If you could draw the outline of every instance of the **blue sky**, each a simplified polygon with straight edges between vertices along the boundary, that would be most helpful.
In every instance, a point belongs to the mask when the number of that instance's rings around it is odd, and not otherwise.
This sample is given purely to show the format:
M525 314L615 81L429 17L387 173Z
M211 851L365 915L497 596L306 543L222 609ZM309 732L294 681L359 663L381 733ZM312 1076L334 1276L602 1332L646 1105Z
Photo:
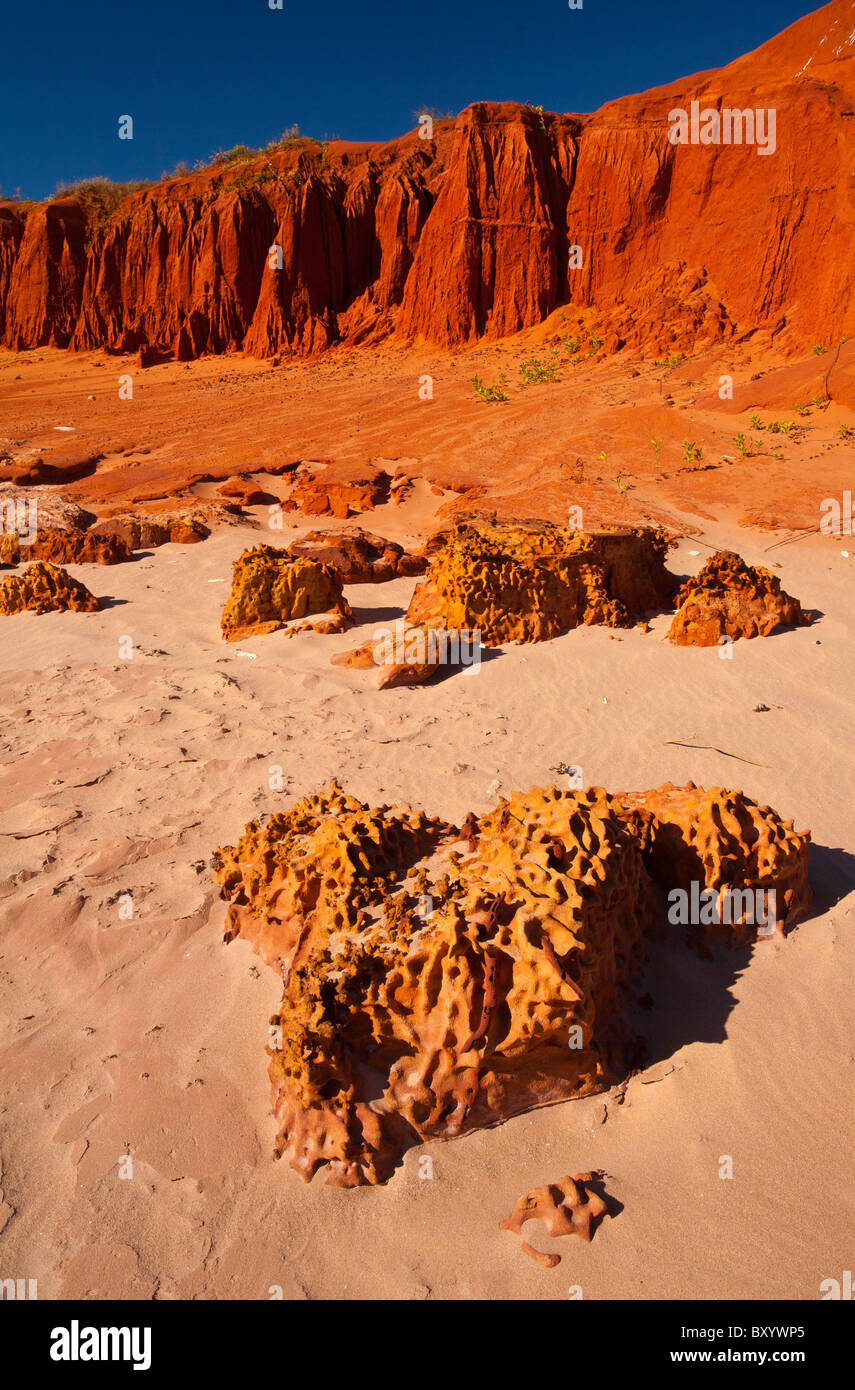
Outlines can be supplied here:
M265 144L293 124L317 138L388 139L412 127L419 109L456 112L474 100L519 100L561 111L590 111L607 100L722 64L755 47L818 5L797 0L715 0L715 5L676 5L673 0L583 0L583 10L569 10L567 0L364 0L285 1L282 11L269 9L269 0L88 0L81 7L57 0L7 4L2 22L3 88L0 106L0 188L38 199L52 193L59 183L102 173L118 180L158 177L184 159L189 165L235 143ZM134 141L118 140L118 117L134 116Z

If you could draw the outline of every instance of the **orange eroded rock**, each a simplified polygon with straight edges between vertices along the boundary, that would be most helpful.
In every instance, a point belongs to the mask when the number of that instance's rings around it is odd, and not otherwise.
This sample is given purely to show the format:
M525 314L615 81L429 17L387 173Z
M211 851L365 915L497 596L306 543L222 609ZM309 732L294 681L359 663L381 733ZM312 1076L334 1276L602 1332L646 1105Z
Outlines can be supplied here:
M285 551L264 544L243 552L233 565L232 589L222 614L221 625L224 638L229 641L272 632L308 614L329 614L326 622L314 625L314 630L322 632L343 631L352 617L349 606L343 596L341 578L335 570L314 561L291 558Z
M21 576L9 576L0 581L0 614L9 615L30 611L41 614L52 611L72 610L82 612L98 611L101 606L97 598L79 581L70 576L65 570L45 561L38 561L29 565Z
M92 537L115 537L133 550L152 550L171 541L180 545L192 545L209 537L210 531L199 518L186 516L165 517L161 520L143 516L119 516L96 522L92 529Z
M230 478L217 488L218 495L235 500L243 506L253 506L276 501L275 497L267 492L251 480L244 478Z
M500 1228L521 1236L523 1224L531 1220L543 1220L551 1237L575 1234L590 1243L596 1228L603 1216L611 1214L611 1203L596 1189L603 1174L588 1172L566 1177L530 1191L520 1198L511 1217L501 1220ZM524 1241L522 1249L546 1267L553 1268L560 1262L561 1256L537 1251Z
M779 578L764 567L751 568L735 552L721 551L710 557L697 577L689 580L678 590L674 600L677 610L668 633L669 640L679 645L714 646L723 638L767 636L780 627L794 627L808 624L810 620L798 601L782 590Z
M0 524L5 532L19 531L30 535L33 529L67 531L80 533L85 532L92 516L82 508L58 492L41 487L36 495L31 489L20 488L8 483L1 483L0 488Z
M758 915L783 934L784 926L805 916L811 903L808 875L809 831L795 832L793 820L783 821L771 807L759 805L742 793L718 787L706 790L690 783L681 788L669 783L652 792L616 795L614 802L621 813L630 817L642 845L645 863L656 882L667 892L675 888L690 894L692 884L715 891L718 903L717 918L696 923L700 937L737 942L752 934Z
M132 551L156 548L167 543L191 544L200 542L210 535L209 528L198 519L190 516L166 516L161 521L143 516L126 516L100 521L93 527L93 534L100 536L115 536L125 541Z
M270 1073L277 1149L307 1181L324 1164L333 1184L348 1186L384 1181L407 1147L430 1137L452 1137L540 1105L603 1090L637 1064L638 1045L630 1030L630 1004L648 933L664 924L646 857L663 887L684 880L686 851L678 840L673 875L667 853L670 817L682 817L693 845L706 845L721 807L735 806L733 841L702 861L707 883L739 885L743 867L750 883L790 880L794 891L782 900L784 912L806 903L807 837L787 833L771 811L755 815L741 794L666 787L645 797L610 797L600 788L577 793L549 787L514 795L485 816L468 815L462 830L409 808L369 808L332 785L329 791L302 799L291 810L248 825L238 844L215 851L214 870L228 909L226 941L243 935L284 978L284 1002L271 1022ZM760 821L766 832L762 845L755 842Z
M120 536L100 534L90 531L80 533L68 530L40 529L31 543L10 532L0 535L0 565L16 566L31 560L43 560L64 564L96 563L110 566L132 559L130 547Z
M290 556L320 561L338 570L344 583L382 583L397 577L421 574L428 567L425 557L408 553L396 543L361 529L350 531L313 531L287 546Z
M429 565L425 579L416 587L406 615L406 631L333 660L338 664L354 666L378 665L380 687L418 683L430 677L449 654L437 651L436 633L456 638L457 650L477 632L486 645L548 640L582 624L600 623L610 626L627 626L645 613L669 604L676 582L664 563L670 542L663 531L643 528L583 532L542 523L498 523L472 517L432 536L423 548Z
M369 464L353 464L336 460L317 473L310 472L298 478L288 498L289 503L308 514L315 515L328 514L342 520L371 509L385 501L388 497L390 478L386 472Z

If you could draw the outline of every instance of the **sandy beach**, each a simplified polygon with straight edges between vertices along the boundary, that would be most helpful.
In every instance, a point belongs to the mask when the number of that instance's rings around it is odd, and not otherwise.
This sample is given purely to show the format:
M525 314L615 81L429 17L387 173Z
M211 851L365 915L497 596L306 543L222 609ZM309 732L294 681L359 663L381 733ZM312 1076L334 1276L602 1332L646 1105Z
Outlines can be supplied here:
M665 644L668 617L653 619L650 632L581 628L549 643L504 648L471 673L449 673L426 687L385 691L328 659L402 614L415 581L347 586L359 627L339 636L275 634L227 646L217 628L234 558L259 532L230 527L198 546L165 546L118 567L69 567L108 605L103 613L5 617L2 800L3 1200L3 1262L39 1280L40 1297L205 1298L319 1298L563 1298L578 1284L587 1298L811 1298L848 1260L854 1201L842 1182L853 1137L847 1097L855 1080L852 907L851 755L845 736L852 634L851 565L839 540L815 537L768 552L777 538L716 522L671 553L676 574L696 573L711 546L737 546L750 563L778 563L785 587L823 617L810 627L734 646L732 657ZM613 1093L547 1107L462 1139L411 1150L386 1186L347 1192L303 1181L273 1159L264 1050L266 1018L278 1003L279 979L241 942L223 947L224 908L207 868L214 846L234 840L248 820L336 779L370 804L403 802L457 820L512 790L555 782L558 763L580 765L586 784L633 790L671 781L738 787L811 830L815 913L787 936L705 960L655 943L647 977L656 1008L641 1023L651 1045L651 1072L631 1080L622 1105ZM575 1241L557 1270L540 1270L498 1226L526 1188L586 1168L603 1168L624 1211L604 1223L591 1247ZM394 509L400 539L415 539L429 503ZM809 1205L809 1218L794 1220L793 1192ZM433 1157L433 1179L419 1178L419 1156ZM732 1155L733 1179L719 1178L721 1156ZM566 1242L533 1236L537 1248L561 1250ZM119 660L119 639L131 636L134 656ZM371 525L389 533L391 517L373 515ZM130 1153L133 1180L118 1176Z
M820 1363L833 1346L819 1300L852 1301L855 1252L855 835L852 671L855 646L855 0L749 7L724 0L715 15L576 3L524 18L510 5L383 11L210 4L203 22L156 2L126 26L97 8L10 17L0 214L0 1300L35 1303L19 1341L36 1369L54 1361L114 1360L202 1375L226 1345L282 1360L258 1302L598 1302L573 1325L613 1373L687 1360ZM79 1330L90 1303L117 1326Z

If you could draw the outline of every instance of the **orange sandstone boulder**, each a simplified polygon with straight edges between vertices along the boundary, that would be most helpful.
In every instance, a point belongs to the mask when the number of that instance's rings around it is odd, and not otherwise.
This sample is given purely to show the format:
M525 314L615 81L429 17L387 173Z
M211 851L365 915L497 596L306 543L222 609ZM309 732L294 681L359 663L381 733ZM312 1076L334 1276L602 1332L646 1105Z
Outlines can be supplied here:
M37 494L30 490L7 483L0 483L0 524L6 532L20 531L31 535L33 530L60 530L82 533L94 519L91 514L59 492L40 486Z
M432 675L447 656L430 660L431 633L442 634L472 646L474 633L484 645L548 640L582 624L599 623L614 627L631 625L642 614L669 605L676 581L664 564L670 543L664 532L643 527L585 532L539 523L498 523L472 517L432 536L423 548L429 565L425 579L416 587L405 618L406 631L385 649L374 643L334 659L336 664L359 667L379 666L379 686L416 684Z
M333 1184L348 1186L384 1181L411 1144L489 1125L538 1105L597 1092L622 1079L641 1056L629 1020L647 935L664 927L660 890L687 884L693 872L711 889L781 885L781 920L807 906L807 837L737 793L667 786L647 795L612 797L597 787L581 793L545 787L514 795L484 816L468 815L461 829L407 807L368 807L332 784L330 791L303 798L288 811L249 824L237 844L216 850L213 874L229 904L225 940L243 936L283 978L284 1001L271 1022L269 1055L277 1149L307 1181L324 1165Z
M170 543L181 544L196 544L207 538L210 534L209 528L196 518L185 516L171 519L168 524L168 539Z
M410 554L396 543L361 529L350 531L313 531L287 546L289 555L320 561L338 570L344 583L382 583L397 577L422 574L428 565L424 556Z
M638 617L667 603L676 582L664 564L670 542L663 531L641 528L591 532L568 530L546 524L467 522L431 538L424 548L429 564L427 576L416 588L406 616L409 623L449 629L480 630L484 643L545 641L581 624L601 623L610 626L628 626Z
M511 1216L501 1221L501 1228L521 1236L523 1224L531 1220L542 1220L550 1237L574 1234L589 1242L603 1216L612 1214L613 1207L611 1201L602 1191L601 1173L587 1172L533 1189L520 1198ZM553 1268L560 1262L561 1256L537 1251L523 1240L522 1249L544 1267Z
M100 521L93 527L93 534L100 536L115 536L125 541L131 550L152 549L167 543L192 544L200 542L210 535L210 529L199 519L188 515L166 516L160 520L144 516L123 516Z
M330 615L327 622L316 627L320 632L342 631L352 616L349 606L343 596L341 578L335 570L314 561L291 558L286 552L267 545L260 545L243 552L233 565L232 589L222 614L221 625L224 638L228 641L269 633L309 614L320 613Z
M651 792L617 795L613 801L620 815L625 815L641 844L646 868L665 893L677 889L690 895L694 884L715 898L715 910L701 914L695 935L711 941L723 940L735 943L751 936L759 918L783 935L784 927L805 917L812 901L808 878L809 831L795 831L793 820L784 822L772 808L760 805L740 792L718 787L706 790L689 783L681 788L669 783Z
M387 500L390 481L388 473L369 464L354 464L343 461L328 462L319 472L308 471L297 479L288 499L291 506L311 515L330 515L342 520L371 509Z
M129 561L132 557L130 547L120 536L99 534L91 531L80 532L54 529L40 529L31 544L9 532L0 537L0 565L16 566L31 560L45 560L61 564L95 563L109 565Z
M277 501L274 496L260 487L250 479L236 477L228 479L217 488L218 495L237 501L243 506L253 506Z
M689 580L678 590L674 600L677 610L668 633L669 640L679 645L713 646L726 636L731 638L765 636L780 628L807 625L810 621L798 601L782 590L779 578L764 567L750 568L735 552L721 551L710 557L697 577Z
M30 611L41 614L52 611L72 610L82 612L98 611L101 605L96 597L79 581L70 576L65 570L45 561L38 561L29 565L21 576L9 576L0 581L0 614L9 615Z
M642 935L654 912L639 848L600 791L582 795L546 789L518 797L478 822L474 853L464 855L456 828L405 808L370 809L334 787L325 795L305 799L264 826L252 822L237 845L216 852L216 876L230 902L227 936L244 935L283 975L286 994L273 1026L270 1070L278 1149L307 1180L325 1163L333 1183L346 1186L381 1181L389 1175L404 1148L431 1135L450 1137L548 1101L596 1091L623 1073L629 1040L624 1024L630 981L643 956Z

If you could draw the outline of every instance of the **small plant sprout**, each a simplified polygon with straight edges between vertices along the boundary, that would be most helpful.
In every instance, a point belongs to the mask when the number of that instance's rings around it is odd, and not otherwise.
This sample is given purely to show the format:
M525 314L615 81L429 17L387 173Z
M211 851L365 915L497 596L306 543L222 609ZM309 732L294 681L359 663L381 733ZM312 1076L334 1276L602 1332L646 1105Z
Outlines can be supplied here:
M842 440L848 440L855 439L855 427L843 424L837 428L837 436Z
M739 452L743 454L747 453L748 449L748 444L744 432L742 430L733 437L733 443Z
M498 383L489 385L482 381L479 375L475 374L471 380L474 392L477 398L489 403L508 401L508 393L504 390L505 374L500 374Z
M813 348L813 354L817 356L825 355L828 351L828 349L825 345L821 344L816 344Z
M755 413L750 416L750 424L752 428L762 431L765 428L759 415Z
M701 447L694 440L685 440L682 445L683 458L686 463L701 462L703 455Z

